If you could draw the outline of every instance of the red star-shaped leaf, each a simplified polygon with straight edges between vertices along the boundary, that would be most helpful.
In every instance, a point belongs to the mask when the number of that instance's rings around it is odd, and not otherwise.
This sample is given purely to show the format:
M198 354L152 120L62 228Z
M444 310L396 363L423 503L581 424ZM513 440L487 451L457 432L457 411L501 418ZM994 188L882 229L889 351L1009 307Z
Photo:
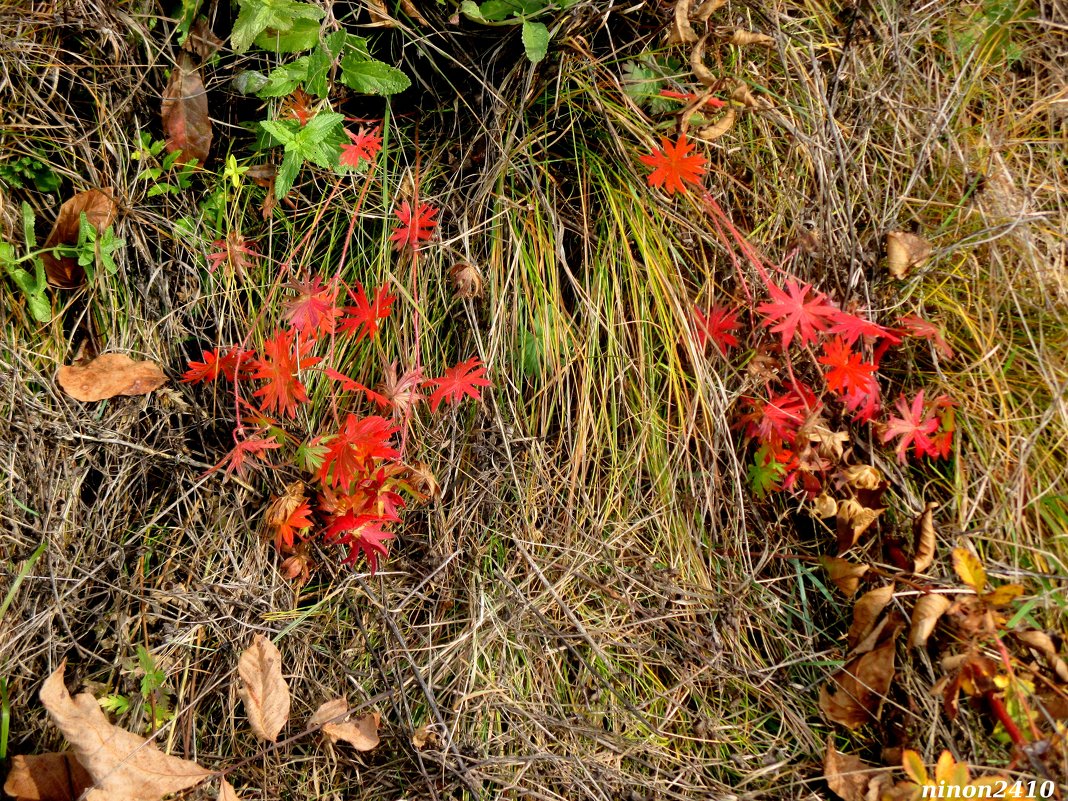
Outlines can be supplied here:
M773 301L759 305L757 311L765 317L763 325L782 335L782 344L784 351L789 347L799 328L801 345L807 345L816 341L818 332L827 330L829 319L839 314L839 310L820 292L813 290L812 285L800 285L796 279L788 278L785 291L769 281L765 283ZM808 292L814 293L809 297Z
M397 217L400 223L390 237L394 244L395 250L401 250L406 246L417 249L420 242L431 239L437 222L434 218L439 211L429 204L420 203L414 211L408 201L403 201L395 211Z
M896 404L897 410L901 413L901 417L891 416L888 422L887 429L883 436L883 442L887 443L895 437L901 437L896 449L898 462L906 462L908 447L912 445L915 458L919 459L926 455L941 456L941 444L937 445L929 438L939 429L939 421L937 417L924 417L924 392L920 389L910 407L905 395L901 395Z
M361 127L359 132L354 134L350 130L346 132L352 144L342 145L342 150L340 162L343 166L357 167L361 161L373 162L382 146L382 140L377 131L377 127L369 130Z
M427 380L426 384L437 387L430 396L431 412L435 412L442 401L453 403L462 400L465 395L479 401L481 396L478 388L491 386L491 382L485 378L485 367L477 356L447 369L442 377Z
M290 330L278 330L273 338L264 343L264 357L256 362L254 378L267 381L266 385L253 394L258 397L263 396L262 410L267 411L275 409L289 417L295 417L297 404L308 400L305 388L297 377L299 370L319 363L322 359L308 355L314 344L311 340L302 340Z
M647 179L648 185L652 187L662 187L671 196L676 192L686 192L686 183L700 186L705 170L706 160L704 156L691 152L694 148L693 144L687 142L685 134L681 134L674 145L666 138L661 137L661 149L654 148L650 154L640 156L640 161L654 169Z

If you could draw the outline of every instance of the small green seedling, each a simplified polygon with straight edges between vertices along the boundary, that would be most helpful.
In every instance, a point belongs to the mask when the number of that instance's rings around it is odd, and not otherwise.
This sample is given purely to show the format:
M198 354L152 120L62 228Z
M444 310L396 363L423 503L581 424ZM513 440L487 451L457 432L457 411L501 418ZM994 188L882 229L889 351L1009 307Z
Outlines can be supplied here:
M42 323L50 321L52 314L50 301L46 293L47 285L47 278L43 262L36 250L36 239L34 231L35 217L29 205L25 201L22 205L24 238L28 253L20 259L16 257L14 247L9 243L0 241L0 263L26 297L29 310L35 320ZM22 262L29 262L33 267L33 273L19 266Z
M111 276L119 270L114 260L114 254L125 246L125 240L115 236L113 226L108 226L103 232L99 232L88 220L86 215L83 211L80 216L80 222L78 242L75 247L79 265L86 269L86 273L91 276L96 266L102 266Z
M190 187L192 183L192 176L196 166L196 161L192 160L187 163L175 165L181 154L180 150L167 154L160 159L166 144L164 140L155 140L147 131L139 134L140 148L131 153L131 158L143 162L139 175L153 184L146 193L149 198L164 194L176 195Z

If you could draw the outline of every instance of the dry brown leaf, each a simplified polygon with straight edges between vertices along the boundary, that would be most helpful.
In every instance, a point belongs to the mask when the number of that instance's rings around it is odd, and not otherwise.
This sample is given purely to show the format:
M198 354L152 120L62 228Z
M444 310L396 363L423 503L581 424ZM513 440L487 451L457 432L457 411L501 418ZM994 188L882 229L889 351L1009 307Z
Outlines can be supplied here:
M240 801L240 798L234 789L226 779L222 779L218 795L218 801Z
M955 547L952 552L952 561L954 569L961 581L978 593L982 592L986 586L987 580L985 569L980 559L964 547Z
M19 801L76 801L83 792L93 785L93 779L75 757L73 752L57 752L38 755L16 756L12 758L11 768L4 785L4 792Z
M712 142L729 132L734 125L737 117L736 111L729 107L718 121L702 127L697 130L696 137L706 142Z
M827 573L830 580L847 598L851 598L856 592L859 586L859 580L869 569L869 565L856 565L844 559L832 557L823 557L819 560Z
M930 593L920 597L915 604L912 614L908 644L909 648L924 647L938 622L953 603L946 595Z
M709 36L707 33L696 42L690 56L690 64L696 78L709 88L714 88L718 86L718 80L708 68L704 62L704 56Z
M707 22L713 13L725 4L727 0L706 0L692 13L693 19L702 22Z
M75 756L93 779L94 787L83 796L83 801L157 801L166 795L192 787L213 774L195 763L165 754L144 738L110 724L93 696L85 692L72 699L64 684L65 661L44 683L40 692L40 699L53 721L71 745Z
M214 34L205 18L199 17L191 28L188 37L183 45L183 49L196 53L202 61L206 61L215 55L223 46L223 42Z
M882 700L889 688L895 672L895 644L892 638L881 646L852 660L825 685L820 690L820 707L827 719L853 730L878 718Z
M422 25L429 25L429 23L412 0L400 0L400 4L403 11L414 21Z
M885 510L869 508L863 505L854 498L847 498L838 503L836 526L837 530L838 550L839 555L846 552L856 544L860 538Z
M477 298L482 296L483 290L483 285L481 273L475 265L467 262L458 262L449 269L449 274L454 288L455 296L459 298Z
M369 13L370 21L370 25L378 27L396 27L398 23L390 15L388 9L384 0L364 0L364 3Z
M889 640L896 640L897 636L905 626L905 621L903 615L895 609L881 619L861 641L850 651L850 656L853 657L868 653Z
M736 29L731 35L729 39L730 43L739 46L755 45L764 46L770 46L774 45L775 41L772 37L767 35L740 29Z
M190 54L182 51L163 95L162 120L168 154L180 150L179 163L185 164L195 159L200 166L204 165L209 153L212 137L212 128L209 114L207 94L198 68L194 64Z
M238 666L238 672L243 684L236 690L243 701L251 727L257 736L268 742L276 742L278 735L288 720L290 709L290 697L289 688L281 673L281 654L273 643L262 635L256 635L251 646L241 654Z
M937 540L933 519L933 513L939 506L938 502L927 502L924 510L914 523L914 545L912 571L916 573L922 573L934 562Z
M818 414L806 421L797 435L815 446L819 456L835 464L839 463L843 456L845 446L849 441L849 434L843 431L835 432L829 428L825 419Z
M912 268L919 266L929 257L932 249L930 244L917 235L900 231L893 231L886 234L885 245L888 270L891 277L900 279L905 277Z
M830 789L844 801L865 801L870 783L879 775L877 771L857 757L839 752L834 748L832 736L828 736L824 767L824 777Z
M851 650L870 634L874 627L876 621L883 611L892 600L895 590L895 584L891 584L871 590L860 597L854 606L853 619L847 635L847 646Z
M856 465L842 468L840 472L842 478L848 486L854 489L875 490L879 489L884 483L884 476L875 468L868 465Z
M92 189L76 194L63 203L52 229L44 245L45 249L68 245L74 245L78 242L80 227L80 214L85 213L88 222L99 231L103 231L115 221L117 208L110 189L100 190ZM46 251L42 256L48 281L53 286L61 288L75 288L81 286L85 279L84 268L79 265L77 258L67 256L60 258Z
M321 725L321 730L333 744L340 740L347 742L360 751L368 751L374 749L379 743L378 728L381 716L377 713L370 713L353 720L344 717L349 707L343 696L323 703L308 721L309 728Z
M677 0L674 12L673 23L669 32L668 43L694 43L698 38L689 21L691 5L691 0Z
M1047 634L1039 630L1024 630L1016 633L1016 637L1027 646L1042 654L1045 658L1047 663L1057 676L1060 681L1068 683L1068 665L1060 656L1052 638Z
M150 361L135 361L122 354L105 353L83 366L73 365L61 366L57 372L57 381L66 393L77 400L84 402L94 402L118 396L132 396L148 394L165 384L167 379L158 365Z
M813 511L820 519L826 519L837 515L837 502L833 496L826 492L822 492L813 502Z
M425 748L436 748L440 743L440 738L436 730L428 726L422 726L413 731L411 737L411 743L417 750L421 750Z
M731 93L731 100L741 105L746 108L759 108L761 105L760 101L751 91L748 85L743 82L738 82Z

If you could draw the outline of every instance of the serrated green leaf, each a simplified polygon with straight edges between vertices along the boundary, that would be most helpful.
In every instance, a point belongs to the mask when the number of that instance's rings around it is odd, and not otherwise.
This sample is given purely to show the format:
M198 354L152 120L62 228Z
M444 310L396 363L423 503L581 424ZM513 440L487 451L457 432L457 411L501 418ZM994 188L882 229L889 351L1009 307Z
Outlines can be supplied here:
M299 123L286 121L263 120L258 124L279 144L287 144L294 140L299 128Z
M22 215L24 239L27 249L32 251L36 249L35 224L35 216L33 210L25 200L22 204Z
M177 28L179 35L179 45L184 45L188 37L192 25L195 20L201 4L203 0L182 0Z
M275 184L275 193L277 198L280 199L285 196L292 187L299 172L302 163L302 159L295 153L290 151L285 153L283 160L276 175Z
M380 61L364 59L355 54L350 54L341 60L342 82L354 90L368 94L392 95L406 90L411 84L410 79L400 70Z
M232 80L232 84L237 92L243 95L249 95L258 93L268 82L268 77L260 72L253 70L244 70L236 75Z
M116 715L122 715L129 711L130 707L130 702L126 697L116 694L104 696L98 699L98 703L103 710Z
M324 98L329 94L329 83L328 79L329 73L334 63L334 58L329 49L320 45L307 58L307 64L306 77L304 81L304 88L308 93L317 97Z
M479 5L471 0L463 0L460 9L461 13L470 19L477 22L486 22L487 20L482 14Z
M51 305L47 297L44 293L28 294L28 308L32 316L39 322L45 323L50 321L52 317Z
M293 22L292 27L284 31L273 29L266 30L255 38L254 43L263 49L276 53L295 53L304 51L315 47L320 41L321 26L318 19L298 19Z
M524 21L522 28L522 40L527 58L533 64L540 62L547 54L550 35L548 29L543 23Z
M290 63L280 66L272 71L257 94L262 98L282 97L293 92L299 84L307 79L309 72L310 60L308 56L303 56Z
M270 47L264 48L273 50L281 44L282 35L298 28L298 20L308 21L299 27L302 31L310 23L314 23L316 42L318 38L318 21L325 14L320 8L295 0L239 0L240 10L231 35L231 44L235 52L240 53L246 52L253 42L266 31L271 30L275 35L269 38Z
M786 472L785 466L776 460L769 446L764 445L755 453L753 462L749 465L747 474L753 493L758 497L763 498L770 492L780 489L778 482L785 476Z

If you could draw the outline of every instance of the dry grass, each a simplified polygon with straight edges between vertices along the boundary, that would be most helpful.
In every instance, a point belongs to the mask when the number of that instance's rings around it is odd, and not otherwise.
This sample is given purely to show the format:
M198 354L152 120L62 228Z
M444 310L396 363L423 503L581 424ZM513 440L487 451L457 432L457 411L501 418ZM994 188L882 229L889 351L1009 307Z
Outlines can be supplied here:
M0 621L0 659L11 697L11 754L59 747L34 700L39 680L66 656L69 676L102 693L137 695L136 646L145 646L165 671L176 715L158 739L212 768L239 765L231 777L244 798L431 798L644 799L827 797L819 768L828 727L815 707L818 685L839 660L847 609L806 556L828 547L789 504L753 504L729 429L732 402L752 386L742 367L701 359L680 342L693 300L743 295L739 278L754 279L693 207L650 200L636 156L652 142L655 124L618 91L624 61L657 44L668 10L575 17L558 40L559 61L535 73L522 63L481 75L470 45L413 31L410 42L465 91L457 113L395 118L381 192L363 205L368 220L383 219L406 170L418 170L426 196L443 207L441 243L427 250L418 275L419 309L403 304L398 340L383 339L383 354L411 349L411 315L421 314L428 372L477 352L492 368L495 390L484 406L424 422L412 441L439 474L442 501L414 512L384 571L372 578L330 564L295 598L260 530L263 506L282 478L249 488L202 473L227 447L227 401L177 384L152 396L84 406L59 394L51 375L86 340L160 361L176 376L198 342L235 341L268 297L275 270L208 277L201 264L213 234L190 242L173 234L179 216L208 231L197 193L151 199L130 155L138 129L154 129L168 51L136 6L85 3L0 10L0 134L5 156L42 147L70 190L113 185L128 245L118 274L56 304L56 321L34 327L12 285L4 282L1 356L6 482L0 556L9 583L43 540L46 544ZM895 383L939 386L961 402L962 450L952 465L924 478L889 465L898 516L941 498L941 551L969 538L997 577L1027 582L1026 614L1046 629L1062 626L1068 543L1065 209L1064 9L1057 3L1020 4L995 21L980 3L933 2L910 14L888 0L875 0L847 19L820 3L728 4L721 20L774 35L773 49L721 49L717 68L769 100L709 149L712 193L773 263L782 261L802 232L815 233L822 246L798 256L790 269L885 319L918 310L943 323L959 358L948 363L922 348L896 366ZM303 740L262 756L237 706L230 672L253 631L275 636L295 692L292 734L321 701L340 693L384 712L383 746L365 756ZM262 235L274 260L314 229L299 267L336 261L357 193L345 191L316 219L330 183L308 178L296 210L264 224L246 193L222 213L249 236ZM972 715L947 725L925 693L934 676L919 661L901 672L912 742L930 757L946 746L987 765L1006 758ZM935 243L934 258L900 286L884 277L878 255L885 230L914 227ZM347 280L408 282L377 226L358 229ZM482 302L452 300L444 270L461 258L478 263L487 281ZM0 191L5 237L18 230L17 203L29 200L47 229L55 198ZM147 714L137 705L118 722L143 731ZM449 86L414 56L427 72L427 98ZM411 735L427 725L438 738L417 749ZM220 76L209 81L214 101L230 96Z

